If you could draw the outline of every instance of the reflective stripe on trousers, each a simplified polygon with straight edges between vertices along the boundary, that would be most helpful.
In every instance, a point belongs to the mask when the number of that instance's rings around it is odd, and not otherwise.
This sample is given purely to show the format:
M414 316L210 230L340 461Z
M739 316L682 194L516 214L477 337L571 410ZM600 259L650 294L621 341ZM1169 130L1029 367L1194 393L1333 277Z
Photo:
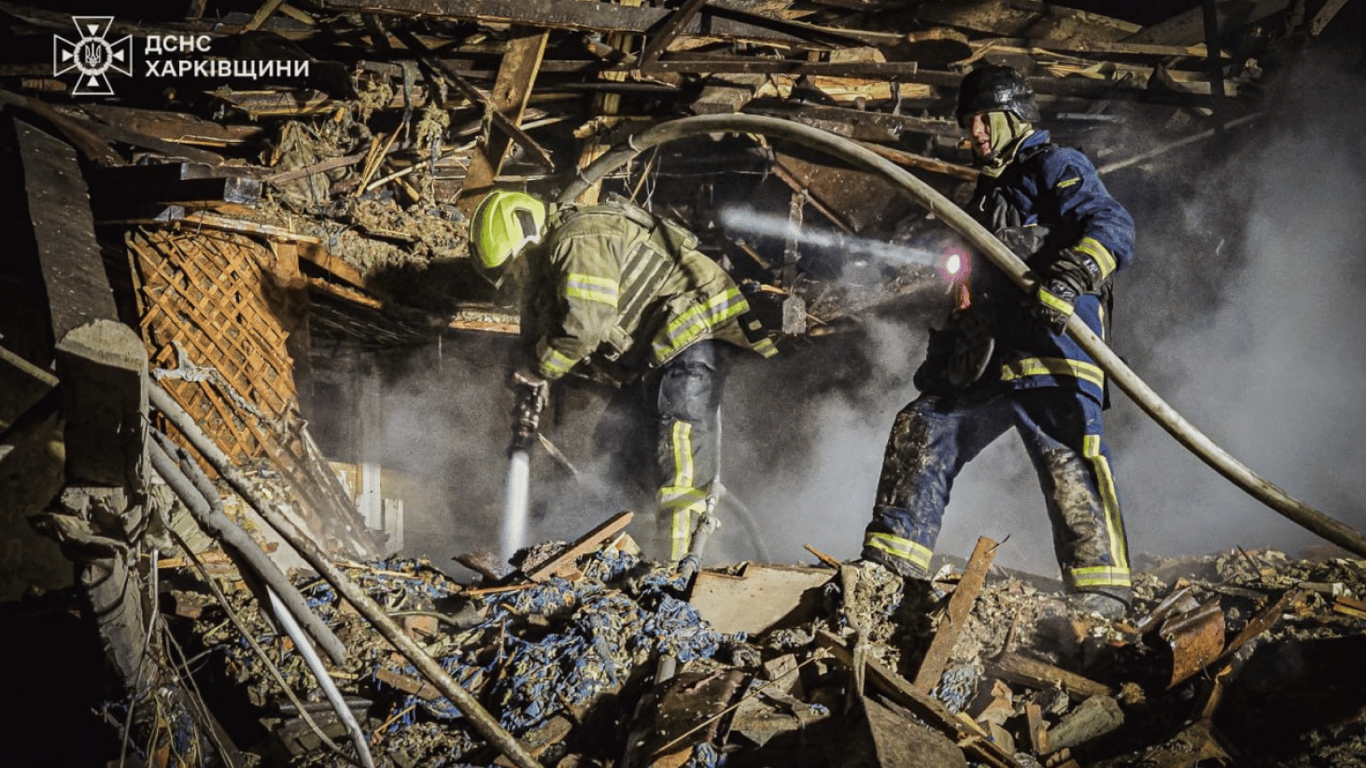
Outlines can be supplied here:
M707 492L717 475L717 412L723 381L718 365L716 342L705 340L689 346L658 371L655 413L657 428L657 461L661 476L656 498L658 505L657 540L669 542L669 557L677 561L688 553L694 528L706 506Z
M904 566L928 565L927 553L933 551L954 481L961 469L1001 434L1015 426L1037 471L1053 531L1055 551L1064 579L1074 588L1129 587L1130 573L1126 540L1109 454L1101 437L1101 408L1091 397L1056 387L1010 391L985 402L970 403L922 395L898 414L888 441L872 520L867 527L863 556L908 572Z

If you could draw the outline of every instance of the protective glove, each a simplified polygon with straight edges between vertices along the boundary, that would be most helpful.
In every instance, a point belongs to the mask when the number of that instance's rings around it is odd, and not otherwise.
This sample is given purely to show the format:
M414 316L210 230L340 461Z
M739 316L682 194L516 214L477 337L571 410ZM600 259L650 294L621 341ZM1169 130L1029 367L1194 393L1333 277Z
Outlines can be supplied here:
M954 328L955 334L953 351L950 356L947 368L947 379L954 388L962 389L975 384L984 375L994 350L994 342L992 321L985 310L974 306L971 310L956 310Z
M1038 303L1034 307L1034 316L1054 333L1061 333L1074 311L1075 303L1082 294L1099 290L1104 280L1100 265L1089 255L1072 247L1062 251L1046 270L1037 290Z

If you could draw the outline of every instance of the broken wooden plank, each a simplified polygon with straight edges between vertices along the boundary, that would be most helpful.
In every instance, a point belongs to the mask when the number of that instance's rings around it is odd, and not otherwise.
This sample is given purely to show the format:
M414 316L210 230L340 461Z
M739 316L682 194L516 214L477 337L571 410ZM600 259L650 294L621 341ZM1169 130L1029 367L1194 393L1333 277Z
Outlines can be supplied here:
M835 134L862 141L893 142L900 141L907 134L922 134L957 138L963 136L963 130L951 119L915 117L880 111L814 104L802 104L771 98L755 98L746 104L743 111L747 113L771 115L821 128Z
M485 23L496 22L582 31L649 33L665 23L672 12L662 7L633 7L600 2L581 2L577 0L326 0L323 5L334 10L354 10L447 18ZM835 45L857 43L890 45L901 39L897 34L830 28L770 18L714 3L682 25L677 36L702 36L713 39L816 45Z
M1037 755L1043 755L1051 751L1048 736L1048 727L1042 716L1042 709L1039 703L1031 700L1025 702L1026 725L1032 751Z
M994 558L997 542L986 537L979 537L960 581L950 598L945 620L941 622L912 684L917 690L927 694L931 693L938 684L953 649L966 624L970 612L985 583L986 575Z
M434 700L441 696L440 692L430 683L425 680L414 678L400 673L383 666L378 666L374 672L374 677L381 682L407 693L414 695L426 700Z
M915 727L914 721L895 712L891 708L865 696L860 699L865 716L866 734L860 728L852 734L854 747L858 752L871 751L872 765L883 766L933 766L937 768L968 768L968 762L956 743L941 731ZM870 749L858 744L865 738L871 741Z
M184 225L199 226L247 235L255 235L270 239L301 243L322 243L320 238L273 225L206 212L189 213L178 221Z
M642 50L636 65L643 70L649 68L658 57L679 34L708 1L706 0L685 0L678 8L674 9L659 31L650 36L649 41Z
M95 233L87 188L74 148L20 120L13 121L26 181L28 216L34 234L42 276L48 292L49 316L64 404L67 479L140 490L146 466L147 354L136 333L121 322Z
M106 123L116 123L143 134L179 144L214 147L236 146L262 138L266 133L266 128L259 124L233 124L209 120L188 113L129 107L105 104L86 104L81 108Z
M1115 692L1108 686L1076 673L1065 670L1043 661L1014 653L1006 653L996 660L986 662L986 668L989 674L1005 680L1043 690L1059 686L1070 695L1077 697L1086 697L1103 694L1112 696Z
M36 366L0 345L0 392L4 392L4 397L0 397L0 433L3 433L19 420L27 411L35 406L58 385L58 379L51 373Z
M929 725L946 733L970 756L993 768L1021 768L1013 756L989 740L984 732L969 719L959 718L940 702L916 689L902 677L873 659L866 659L864 663L868 680L899 705L905 707ZM842 665L853 668L854 654L833 634L824 629L816 633L817 645L829 650Z
M698 573L689 600L702 617L718 631L725 633L745 632L750 635L756 635L775 627L790 624L810 615L818 605L820 588L833 577L828 569L769 565L748 563L741 575L737 576L704 570Z
M1124 722L1124 714L1115 699L1106 695L1095 695L1088 698L1067 713L1056 725L1049 729L1049 743L1052 750L1058 751L1079 746L1108 734L1121 726Z
M518 26L510 30L506 50L503 55L488 107L498 112L513 125L520 125L548 41L549 31ZM512 143L511 137L505 132L486 131L481 137L471 158L456 206L466 216L470 216L478 202L490 191Z
M489 96L472 85L438 58L412 32L405 30L395 31L396 37L415 55L438 75L443 77L465 94L472 102L481 105L491 122L529 152L530 156L539 160L546 169L554 170L554 163L549 153L498 109Z
M1300 589L1293 588L1287 590L1257 613L1237 636L1229 642L1217 661L1222 662L1227 660L1247 643L1256 637L1267 631L1279 621L1281 616L1296 596L1300 594Z
M1204 4L1202 3L1165 20L1145 27L1122 39L1126 43L1139 43L1169 45L1191 45L1205 40L1205 27ZM1236 2L1216 2L1217 26L1222 29L1227 25L1245 26L1284 10L1290 5L1290 0L1240 0Z
M251 18L244 26L244 31L253 31L261 28L268 18L278 10L283 3L283 0L266 0L259 9L253 14Z
M1034 0L1015 0L1010 3L969 3L965 4L945 3L923 4L916 9L916 17L920 22L939 24L1000 36L1019 36L1047 40L1061 39L1116 40L1141 30L1139 25L1123 20Z
M1315 15L1310 24L1309 30L1311 35L1318 36L1332 19L1342 8L1346 4L1347 0L1327 0Z
M1003 37L968 41L968 45L975 50L985 50L1002 53L1027 53L1032 55L1069 54L1098 54L1143 56L1173 58L1207 58L1206 46L1202 43L1186 45L1166 45L1131 42L1118 42L1083 39L1053 40L1019 37Z
M623 530L630 522L634 515L632 511L625 511L613 517L582 536L553 557L539 564L525 574L532 582L541 582L555 576L561 576L574 567L574 562L581 556L589 553L601 547L611 538Z
M1357 619L1366 619L1366 601L1358 600L1341 594L1335 595L1332 608L1335 613Z

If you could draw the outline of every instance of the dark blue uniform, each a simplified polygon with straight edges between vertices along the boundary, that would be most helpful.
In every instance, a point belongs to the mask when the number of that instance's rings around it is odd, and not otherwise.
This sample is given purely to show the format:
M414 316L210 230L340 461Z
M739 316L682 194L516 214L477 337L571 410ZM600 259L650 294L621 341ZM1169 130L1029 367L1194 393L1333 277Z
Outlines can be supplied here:
M867 526L862 556L912 576L925 577L954 479L966 463L1012 426L1016 428L1039 475L1054 534L1056 552L1064 580L1074 589L1125 595L1131 583L1126 541L1108 451L1102 439L1103 373L1068 335L1051 331L1032 311L1038 299L1023 292L990 264L978 259L969 281L970 304L945 331L932 334L930 354L915 379L922 395L899 412L888 441L872 522ZM1025 139L1011 163L995 178L983 174L968 209L984 225L1025 256L1031 269L1041 275L1064 248L1075 249L1095 259L1105 280L1132 262L1134 230L1132 217L1107 191L1088 158L1077 150L1050 144L1048 131L1037 130ZM945 372L957 325L968 312L976 316L976 326L989 328L995 345L984 375L976 383L951 383ZM1102 338L1106 338L1108 290L1084 294L1074 303L1075 313Z

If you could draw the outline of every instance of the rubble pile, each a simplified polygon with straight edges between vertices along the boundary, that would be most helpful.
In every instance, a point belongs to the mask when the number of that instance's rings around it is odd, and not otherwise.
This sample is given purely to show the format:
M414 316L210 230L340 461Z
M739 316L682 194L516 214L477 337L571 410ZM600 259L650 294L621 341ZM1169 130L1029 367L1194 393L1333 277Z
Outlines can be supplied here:
M553 542L525 551L512 573L461 583L427 561L410 559L342 563L346 572L543 766L973 765L1022 766L1362 765L1366 758L1366 601L1366 562L1342 558L1297 561L1270 549L1147 563L1140 568L1134 605L1124 620L1111 622L1075 608L1058 584L1042 577L990 567L989 542L965 564L945 563L931 582L906 581L880 566L859 562L788 568L747 563L689 574L643 559L627 535L613 534L549 575L529 576L572 546ZM237 707L223 722L247 749L248 764L330 766L356 761L343 722L329 708L314 677L249 588L225 590L240 623L228 622L208 589L187 570L171 575L175 633L210 659L196 676L206 702ZM345 644L350 660L329 670L358 719L375 765L416 766L512 764L322 578L299 572L294 580L311 606ZM311 724L282 695L267 666L275 665L311 714ZM246 626L264 657L237 631Z

